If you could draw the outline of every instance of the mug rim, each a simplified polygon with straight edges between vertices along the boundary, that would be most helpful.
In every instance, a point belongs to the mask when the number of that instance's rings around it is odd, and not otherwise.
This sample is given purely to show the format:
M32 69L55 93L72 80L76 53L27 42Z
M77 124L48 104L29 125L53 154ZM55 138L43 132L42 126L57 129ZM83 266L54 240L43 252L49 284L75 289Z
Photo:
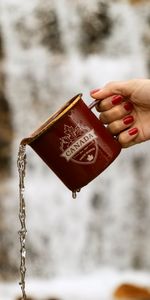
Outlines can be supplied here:
M59 110L54 113L40 126L32 133L31 133L29 137L25 138L21 141L21 144L29 144L31 143L44 133L46 130L52 126L68 112L71 108L75 106L76 102L77 103L80 99L81 101L82 93L80 93L78 94L66 102Z

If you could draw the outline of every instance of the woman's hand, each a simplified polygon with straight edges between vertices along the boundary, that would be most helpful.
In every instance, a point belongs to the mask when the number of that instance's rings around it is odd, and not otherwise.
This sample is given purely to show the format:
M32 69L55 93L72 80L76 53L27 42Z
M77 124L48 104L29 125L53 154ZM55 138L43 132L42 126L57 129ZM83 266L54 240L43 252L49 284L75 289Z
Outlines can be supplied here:
M101 100L97 105L97 109L100 113L100 119L103 123L108 125L108 128L113 135L117 135L118 139L121 144L123 148L129 147L135 144L140 143L146 141L150 139L150 79L136 79L134 80L115 82L111 82L104 86L103 88L91 91L90 95L95 99Z

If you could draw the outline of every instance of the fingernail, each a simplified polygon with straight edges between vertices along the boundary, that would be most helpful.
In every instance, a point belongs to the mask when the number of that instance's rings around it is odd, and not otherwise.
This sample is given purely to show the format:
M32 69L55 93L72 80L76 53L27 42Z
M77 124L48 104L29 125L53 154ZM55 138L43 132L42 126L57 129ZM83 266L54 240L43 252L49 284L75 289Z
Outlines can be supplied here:
M123 122L126 126L127 125L133 122L134 120L133 116L127 116L123 118Z
M121 95L116 95L112 97L112 103L113 105L117 105L117 104L121 103L121 102L123 98Z
M91 91L90 92L91 96L92 95L100 91L102 89L98 88L100 89L94 89Z
M133 107L132 103L128 102L127 101L124 105L125 110L127 111L131 111Z
M138 133L138 129L136 128L132 128L128 130L129 135L131 135L132 136L137 134Z

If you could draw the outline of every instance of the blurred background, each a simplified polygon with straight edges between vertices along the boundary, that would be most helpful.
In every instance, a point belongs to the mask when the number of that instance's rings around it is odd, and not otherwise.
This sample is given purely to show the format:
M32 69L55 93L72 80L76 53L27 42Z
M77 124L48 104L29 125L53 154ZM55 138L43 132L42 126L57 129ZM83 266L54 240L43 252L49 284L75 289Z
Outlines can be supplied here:
M0 182L0 295L2 300L15 298L20 292L18 285L20 257L20 249L18 231L20 227L18 215L19 210L18 187L18 177L16 163L19 144L22 138L26 137L65 102L76 94L82 92L86 103L91 102L89 90L103 86L108 81L150 77L150 1L76 0L28 0L24 1L16 0L0 0ZM71 193L37 156L31 149L27 147L27 170L25 182L26 186L27 242L27 290L35 297L59 297L63 299L111 299L111 289L118 283L125 280L136 282L150 286L150 189L149 185L150 171L150 159L149 142L129 149L123 150L115 162L102 174L81 191L75 201L71 197Z

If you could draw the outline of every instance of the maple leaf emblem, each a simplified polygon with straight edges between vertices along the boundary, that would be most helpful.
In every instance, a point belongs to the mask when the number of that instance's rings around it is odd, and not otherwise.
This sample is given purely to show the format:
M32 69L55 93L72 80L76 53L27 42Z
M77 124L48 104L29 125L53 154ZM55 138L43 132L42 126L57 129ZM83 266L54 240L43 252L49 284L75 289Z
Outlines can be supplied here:
M92 156L94 155L88 155L87 157L87 161L92 161L94 157Z
M87 127L82 127L78 125L76 125L76 127L65 125L64 126L64 130L65 136L61 138L60 139L60 148L62 151L67 148L80 137L89 130Z

